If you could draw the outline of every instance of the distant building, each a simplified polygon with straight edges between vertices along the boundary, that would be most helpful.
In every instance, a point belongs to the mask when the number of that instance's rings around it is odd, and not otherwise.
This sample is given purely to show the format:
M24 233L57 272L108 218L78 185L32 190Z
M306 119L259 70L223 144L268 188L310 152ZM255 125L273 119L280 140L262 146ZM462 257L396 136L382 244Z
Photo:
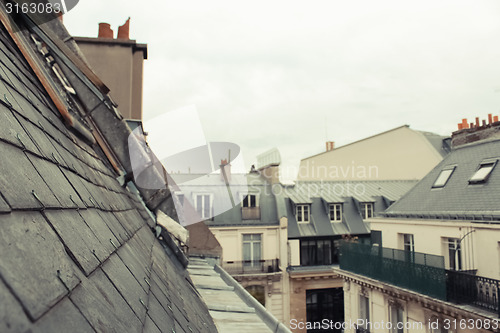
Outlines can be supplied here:
M383 321L403 327L393 332L475 332L498 331L500 285L500 171L497 164L500 157L500 123L497 116L489 116L488 121L469 125L465 119L459 126L459 130L452 135L452 152L431 171L410 191L381 215L370 220L373 246L356 243L344 243L341 247L342 256L339 273L344 279L345 304L346 320L365 319L375 323ZM359 325L358 331L381 331L365 325ZM345 332L356 332L351 328Z
M327 142L327 151L313 156L302 159L299 167L298 180L330 181L355 180L361 181L366 180L419 180L438 164L449 151L449 139L433 133L412 130L406 125L336 148L333 142Z
M305 326L298 323L319 322L325 319L335 322L342 322L344 318L344 301L343 280L334 270L339 265L340 245L343 240L353 240L365 244L370 244L370 228L365 221L382 212L391 204L402 196L415 185L415 181L326 181L322 182L300 181L293 186L283 186L288 224L288 237L290 264L288 270L290 281L290 318L295 321L290 323L292 329L296 326L295 332L306 332ZM307 332L322 332L322 330L307 330Z

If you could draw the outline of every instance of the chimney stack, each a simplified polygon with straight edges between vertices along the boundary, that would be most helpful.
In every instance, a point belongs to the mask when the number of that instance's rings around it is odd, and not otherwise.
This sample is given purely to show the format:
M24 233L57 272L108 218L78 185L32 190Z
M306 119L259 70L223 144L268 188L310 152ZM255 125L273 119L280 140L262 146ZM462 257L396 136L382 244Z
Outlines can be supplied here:
M462 145L478 141L487 139L500 138L500 126L499 117L488 113L488 120L482 120L480 121L479 117L475 117L475 121L469 124L467 119L462 119L462 122L458 124L458 131L452 133L452 147L456 147Z
M99 23L99 27L98 38L108 38L113 39L113 35L114 33L112 29L111 28L110 24L106 23Z
M129 34L130 20L130 16L125 23L121 26L118 28L118 32L117 39L120 39L129 40Z
M335 142L333 141L327 141L326 144L326 152L328 152L334 150L334 146Z
M230 183L231 181L231 164L226 159L222 159L221 162L220 168L221 180L227 183Z

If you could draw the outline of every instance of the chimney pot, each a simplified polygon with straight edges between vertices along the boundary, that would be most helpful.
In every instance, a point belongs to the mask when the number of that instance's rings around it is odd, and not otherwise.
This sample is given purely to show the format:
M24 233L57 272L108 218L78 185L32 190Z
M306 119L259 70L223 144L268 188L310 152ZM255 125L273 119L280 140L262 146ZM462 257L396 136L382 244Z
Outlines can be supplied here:
M479 117L476 117L475 120L475 127L479 127L480 125Z
M129 40L129 34L130 20L130 16L125 23L121 26L118 28L118 32L117 39L120 39Z
M488 114L488 124L491 124L493 121L492 114Z
M463 124L462 123L458 123L458 130L462 130L463 128Z
M333 150L334 150L334 145L335 145L334 141L327 141L326 144L326 150L327 152Z
M498 122L499 120L499 116L494 116L493 119L494 122Z
M108 38L113 39L113 31L111 28L110 24L106 23L99 23L99 27L98 38Z

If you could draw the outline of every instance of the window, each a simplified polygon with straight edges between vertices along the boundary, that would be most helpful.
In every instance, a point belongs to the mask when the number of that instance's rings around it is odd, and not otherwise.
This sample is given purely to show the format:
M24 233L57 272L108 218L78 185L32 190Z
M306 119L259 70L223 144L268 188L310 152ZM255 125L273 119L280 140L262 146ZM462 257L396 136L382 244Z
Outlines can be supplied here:
M361 215L363 219L365 219L373 217L373 203L368 203L364 202L366 203L361 203Z
M344 299L343 288L333 288L329 289L320 289L306 290L306 320L314 325L311 330L307 330L308 333L317 332L326 332L319 324L324 320L332 321L335 323L340 323L344 322ZM327 332L341 332L341 329L328 330Z
M453 168L448 168L441 171L441 172L435 181L432 187L433 188L440 188L444 187L450 178L455 169L455 167L451 167Z
M247 196L243 198L242 205L242 207L249 208L253 208L258 206L257 199L257 195L253 194L248 194Z
M296 209L297 222L309 222L310 220L310 206L308 205L298 205L297 204Z
M495 160L496 161L485 162L481 163L478 169L469 180L469 184L473 184L482 183L486 182L491 173L495 166L497 161Z
M310 240L301 240L300 244L300 248L301 266L329 265L338 263L339 241L330 239L314 239Z
M209 194L199 194L195 196L195 208L197 212L202 219L207 219L211 217L211 195Z
M392 333L404 333L404 327L405 323L404 316L404 311L402 306L398 304L391 304L389 307L389 319L392 324L392 329L389 331Z
M364 295L360 295L359 298L359 319L363 320L362 321L362 324L357 327L357 332L362 333L369 332L368 322L370 321L369 308L369 298L368 297Z
M459 239L457 238L448 238L448 250L449 262L449 266L451 270L460 270L462 269L461 248L461 244Z
M261 258L261 234L243 234L243 258L245 266L259 266Z
M405 251L414 252L414 235L412 234L403 234L403 248Z
M329 211L330 221L333 222L338 222L342 221L342 204L341 204L335 203L337 204L330 204L329 207Z

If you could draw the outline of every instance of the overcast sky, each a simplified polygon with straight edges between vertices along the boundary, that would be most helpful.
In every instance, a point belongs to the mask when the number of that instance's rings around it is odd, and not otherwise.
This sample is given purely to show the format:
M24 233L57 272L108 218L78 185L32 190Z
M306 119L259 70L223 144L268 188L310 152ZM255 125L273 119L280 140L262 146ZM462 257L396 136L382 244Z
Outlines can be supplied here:
M486 1L401 1L334 1L206 1L150 0L146 1L116 0L80 0L79 4L63 18L70 33L76 36L97 37L98 22L109 22L116 34L118 26L131 17L130 36L139 42L148 44L148 59L145 64L144 79L144 116L146 120L169 111L192 105L197 109L208 141L230 141L240 145L247 165L254 163L256 155L274 147L280 149L284 169L297 168L300 159L324 151L326 139L336 141L336 147L406 124L412 128L447 135L456 130L461 118L487 117L488 113L500 115L500 2L496 0ZM292 170L284 178L295 178Z

